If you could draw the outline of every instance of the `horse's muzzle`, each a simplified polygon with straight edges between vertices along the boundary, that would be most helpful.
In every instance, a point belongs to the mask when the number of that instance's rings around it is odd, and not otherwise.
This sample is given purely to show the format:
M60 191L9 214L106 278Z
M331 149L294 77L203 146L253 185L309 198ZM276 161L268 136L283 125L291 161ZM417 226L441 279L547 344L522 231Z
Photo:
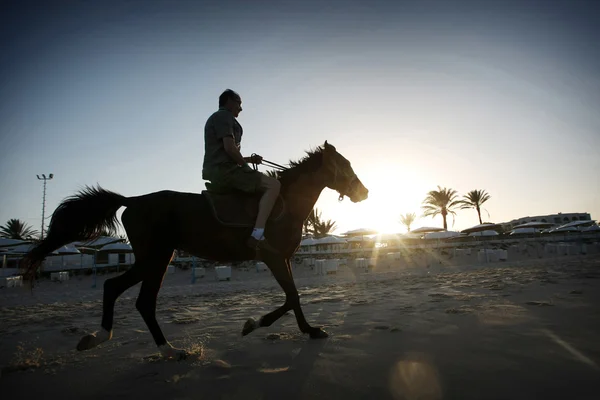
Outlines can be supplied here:
M360 202L366 200L368 197L368 189L363 185L361 181L357 178L353 183L351 191L349 195L350 200L354 203Z

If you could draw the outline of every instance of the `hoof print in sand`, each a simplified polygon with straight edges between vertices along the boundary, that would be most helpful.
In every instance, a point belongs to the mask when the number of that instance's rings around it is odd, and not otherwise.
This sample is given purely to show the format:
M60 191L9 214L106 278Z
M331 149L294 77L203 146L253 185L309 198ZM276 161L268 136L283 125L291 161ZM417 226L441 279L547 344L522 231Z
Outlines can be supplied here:
M450 308L445 310L446 313L451 314L464 314L474 311L470 308L466 308L466 307L464 308Z
M154 354L142 357L143 361L150 362L159 362L163 360L163 358L161 354L159 353L155 354Z
M66 334L77 334L81 333L81 330L77 327L71 326L73 327L67 327L61 330L61 333Z
M529 301L524 304L538 306L552 306L554 305L548 302L540 301Z
M291 335L283 333L270 333L272 334L268 334L264 339L264 340L275 341L289 339L293 338L292 337Z
M177 317L179 318L174 318L172 321L172 323L177 324L190 324L199 322L200 320L199 318L189 317Z
M379 330L388 330L391 328L388 326L384 325L380 325L378 326L374 326L374 328L372 329Z
M435 298L451 298L452 296L448 294L442 293L432 293L428 296Z

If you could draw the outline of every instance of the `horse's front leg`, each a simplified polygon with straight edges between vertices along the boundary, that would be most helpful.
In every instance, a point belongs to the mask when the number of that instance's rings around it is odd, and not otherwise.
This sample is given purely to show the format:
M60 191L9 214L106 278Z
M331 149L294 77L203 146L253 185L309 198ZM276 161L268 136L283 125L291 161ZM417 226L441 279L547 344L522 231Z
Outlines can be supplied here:
M288 311L293 310L295 314L299 329L304 333L309 334L311 338L325 338L329 336L325 331L318 327L311 327L307 321L301 308L298 292L292 277L290 261L280 257L265 259L265 262L272 272L275 278L286 294L286 300L283 305L270 313L263 316L257 321L250 319L246 322L243 328L242 335L247 335L257 328L270 326Z

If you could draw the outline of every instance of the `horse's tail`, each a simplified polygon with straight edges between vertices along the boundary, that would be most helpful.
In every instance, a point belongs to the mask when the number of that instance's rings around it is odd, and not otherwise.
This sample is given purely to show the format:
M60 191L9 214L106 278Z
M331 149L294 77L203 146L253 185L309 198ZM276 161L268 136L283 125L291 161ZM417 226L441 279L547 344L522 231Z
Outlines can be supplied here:
M96 188L87 186L76 194L67 198L61 203L53 213L46 237L42 240L25 255L21 261L20 268L25 270L25 278L30 279L32 287L36 270L48 254L66 244L76 241L91 241L99 237L104 230L116 231L117 220L116 213L120 207L127 206L127 198L116 193L105 190L100 187Z

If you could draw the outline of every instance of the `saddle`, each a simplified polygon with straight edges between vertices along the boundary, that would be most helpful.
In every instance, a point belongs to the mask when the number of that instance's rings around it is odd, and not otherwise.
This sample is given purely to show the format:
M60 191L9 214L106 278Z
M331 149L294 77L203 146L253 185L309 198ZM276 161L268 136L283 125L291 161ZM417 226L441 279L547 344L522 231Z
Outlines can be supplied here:
M206 181L206 189L200 193L205 197L214 216L218 222L225 226L236 227L252 227L255 225L261 194L250 194L234 189L221 187ZM285 212L285 203L282 197L279 196L268 219L269 222L275 222L281 218Z

